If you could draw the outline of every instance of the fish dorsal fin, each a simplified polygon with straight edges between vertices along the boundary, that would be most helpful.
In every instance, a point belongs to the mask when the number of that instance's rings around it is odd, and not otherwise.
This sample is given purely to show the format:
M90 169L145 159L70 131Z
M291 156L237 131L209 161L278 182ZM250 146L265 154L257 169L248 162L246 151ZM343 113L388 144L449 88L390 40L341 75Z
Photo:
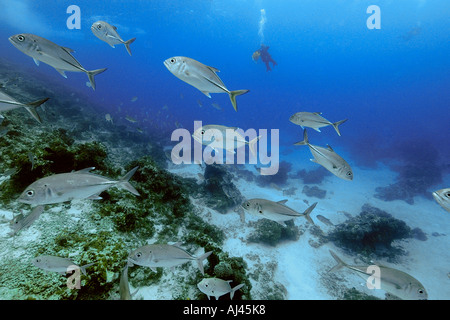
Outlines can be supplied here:
M112 25L112 28L115 30L117 30L117 27Z
M86 168L76 171L72 172L74 173L87 173L95 169L95 167L88 167L90 168Z
M333 152L334 152L334 151L330 145L327 145L328 150L329 150Z
M71 53L76 52L72 49L67 47L61 47L62 49L69 53Z
M320 115L323 113L321 112L315 112L312 114L316 115Z
M276 203L280 204L284 204L289 200L287 199L283 199L285 200L281 200Z
M211 71L215 72L219 72L221 71L216 68L209 66L207 66Z

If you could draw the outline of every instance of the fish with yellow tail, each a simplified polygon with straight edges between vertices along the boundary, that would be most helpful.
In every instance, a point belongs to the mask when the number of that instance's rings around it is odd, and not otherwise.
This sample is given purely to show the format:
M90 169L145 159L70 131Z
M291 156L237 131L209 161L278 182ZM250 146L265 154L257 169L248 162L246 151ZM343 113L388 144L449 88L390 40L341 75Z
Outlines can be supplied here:
M169 71L175 76L181 80L195 87L208 97L211 98L210 93L227 93L229 96L232 104L235 111L237 111L236 97L250 91L246 89L232 91L228 90L217 74L218 69L208 66L200 62L190 58L181 56L176 56L165 60L164 64Z

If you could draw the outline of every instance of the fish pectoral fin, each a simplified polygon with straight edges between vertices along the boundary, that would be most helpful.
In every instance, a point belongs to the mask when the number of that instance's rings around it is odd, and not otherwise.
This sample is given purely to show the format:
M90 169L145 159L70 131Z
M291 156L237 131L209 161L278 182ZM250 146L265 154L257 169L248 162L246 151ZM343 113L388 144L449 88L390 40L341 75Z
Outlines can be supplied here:
M276 222L282 226L285 227L287 227L287 225L282 221L274 221Z
M313 128L315 131L320 132L321 132L319 128Z
M59 69L55 68L57 72L58 71L64 78L67 78L67 75L66 75L64 70Z
M156 267L150 267L151 270L156 273L157 271Z
M67 47L61 47L63 50L69 53L73 53L76 51L72 49Z
M215 72L219 72L221 71L216 68L209 66L206 67L208 68L212 71Z
M90 196L86 199L95 200L100 200L104 199L97 194L95 194Z
M39 60L38 60L34 58L33 57L34 62L38 67L40 64Z
M207 96L209 98L211 98L210 93L205 91L200 91Z
M315 159L310 159L311 162L318 163Z

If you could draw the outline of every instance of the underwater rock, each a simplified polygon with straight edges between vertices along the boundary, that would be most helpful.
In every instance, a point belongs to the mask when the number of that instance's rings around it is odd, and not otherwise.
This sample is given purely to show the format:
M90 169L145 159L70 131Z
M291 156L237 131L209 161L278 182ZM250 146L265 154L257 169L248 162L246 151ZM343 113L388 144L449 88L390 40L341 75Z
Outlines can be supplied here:
M309 197L315 197L320 199L324 199L326 195L326 190L321 189L316 186L310 187L305 185L302 191L305 194Z
M393 247L391 243L395 240L409 238L411 237L411 228L407 226L405 222L395 218L388 213L368 204L364 204L359 215L351 218L340 224L335 226L334 230L329 233L328 240L333 241L336 246L353 253L363 253L380 257L394 258L400 254L405 254L404 250L399 247Z
M289 240L293 241L298 240L300 236L304 231L299 229L292 220L284 222L288 227L284 227L277 223L273 221L266 219L261 219L254 222L249 222L249 225L254 227L254 231L249 235L247 240L250 242L261 243L273 246L275 246L281 242Z
M318 168L308 171L304 170L306 169L299 170L296 174L291 177L294 178L301 178L305 184L319 184L323 182L324 177L331 175L331 173L327 170L322 167L316 167Z
M398 200L402 200L410 204L414 204L414 197L419 195L428 199L432 199L429 189L442 182L442 174L445 169L444 165L439 164L439 152L433 147L431 147L432 144L426 141L411 141L395 144L395 156L406 164L392 167L399 173L396 182L385 187L377 187L375 197L387 201Z
M205 204L209 207L223 214L227 213L230 210L241 204L244 200L244 198L232 181L233 175L226 170L224 166L215 164L206 166L205 172L204 174L205 182L202 187L203 192L202 193L205 197Z
M274 184L278 186L282 186L286 184L288 179L288 173L291 171L292 165L291 163L285 161L281 161L279 165L279 168L277 173L273 175L260 175L256 177L256 181L259 186L264 187L268 187L272 184Z

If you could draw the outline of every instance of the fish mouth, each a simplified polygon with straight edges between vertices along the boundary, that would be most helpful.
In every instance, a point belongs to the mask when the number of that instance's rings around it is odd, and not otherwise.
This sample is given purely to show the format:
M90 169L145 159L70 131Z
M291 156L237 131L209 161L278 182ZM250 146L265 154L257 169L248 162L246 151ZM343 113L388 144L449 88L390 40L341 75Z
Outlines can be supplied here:
M169 65L166 59L163 63L165 66L165 67L169 69Z

